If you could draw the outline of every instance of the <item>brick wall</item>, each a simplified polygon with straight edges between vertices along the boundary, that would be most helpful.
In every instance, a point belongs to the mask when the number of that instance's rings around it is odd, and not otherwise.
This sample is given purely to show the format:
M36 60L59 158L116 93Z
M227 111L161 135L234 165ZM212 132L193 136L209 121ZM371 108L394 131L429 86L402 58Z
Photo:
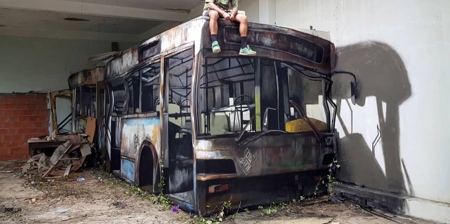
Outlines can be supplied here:
M28 150L27 139L44 135L48 135L49 112L47 109L47 94L0 94L0 160L23 159L28 158Z

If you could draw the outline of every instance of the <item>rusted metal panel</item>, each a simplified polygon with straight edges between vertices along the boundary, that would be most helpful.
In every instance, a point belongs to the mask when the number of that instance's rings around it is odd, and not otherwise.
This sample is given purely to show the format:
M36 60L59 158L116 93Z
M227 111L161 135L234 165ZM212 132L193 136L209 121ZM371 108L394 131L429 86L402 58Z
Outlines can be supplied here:
M72 95L70 90L58 90L60 91L56 91L50 92L50 103L51 107L52 123L52 128L56 135L57 133L58 135L58 126L57 117L56 102L56 98L59 97L64 97L71 98Z
M334 44L324 39L292 29L263 24L252 23L248 23L249 30L248 39L248 43L263 57L281 61L295 61L301 65L315 69L324 72L331 73L334 69L335 63ZM168 30L150 39L127 50L108 63L108 79L112 79L125 73L140 62L140 49L148 49L148 46L155 42L159 43L154 46L161 49L154 51L154 54L160 54L191 42L195 42L195 55L203 49L207 51L205 57L212 56L208 50L210 50L211 42L209 36L209 21L207 17L199 17ZM238 26L236 23L220 20L219 25L218 40L221 45L222 51L221 56L237 56L240 48ZM157 55L146 54L144 58L149 58Z
M135 117L131 118L129 117L127 118L122 118L122 123L121 146L121 155L129 158L136 159L138 155L141 145L144 140L147 140L153 144L156 149L160 149L160 137L161 139L160 127L161 123L159 117ZM157 150L158 156L161 153Z
M165 180L175 192L170 192L172 197L187 208L204 214L207 210L207 204L220 205L224 200L248 205L285 200L292 197L274 198L270 184L279 182L281 186L289 186L292 194L296 194L296 187L291 186L298 186L297 173L305 173L305 177L314 177L307 172L327 171L327 164L323 162L326 155L335 155L336 149L335 134L331 132L322 133L318 138L313 133L299 134L289 134L279 129L279 133L267 134L259 130L238 137L232 134L228 136L214 137L197 136L201 124L198 105L203 103L204 98L199 96L199 85L203 69L203 62L209 57L218 57L211 54L209 32L209 19L200 17L169 30L127 50L108 63L107 81L119 82L120 78L126 77L144 67L157 58L161 58L160 101L160 113L118 116L117 120L121 120L120 152L122 161L133 164L134 168L129 164L124 164L122 176L131 181L137 181L141 143L148 140L154 146L158 162L163 159L166 171L171 175ZM333 44L323 39L301 32L285 28L268 25L249 23L249 31L248 42L258 53L257 57L292 63L329 75L333 72L335 61ZM182 158L177 154L184 150L174 151L169 145L175 138L168 132L171 131L168 112L169 75L165 71L165 60L182 49L194 45L193 67L191 84L190 107L192 130L189 135L193 156ZM234 57L239 55L239 36L237 24L220 20L219 25L219 42L222 48L221 57ZM222 172L220 164L213 172L202 171L199 164L205 161L224 162L232 161L233 167L227 167L234 172ZM209 187L226 184L224 192L208 192ZM193 189L186 191L179 191L186 182L193 181ZM177 138L178 144L183 142Z
M135 162L131 160L126 158L122 158L121 161L121 176L125 179L131 182L134 182L135 180L136 166Z
M115 78L123 74L129 70L139 62L139 51L137 46L134 46L123 52L120 57L117 57L109 62L107 68L107 74L106 76L108 80L114 79Z
M207 160L232 159L236 167L237 175L226 175L229 177L246 177L296 172L320 169L326 169L328 164L322 165L322 159L326 154L335 153L335 149L332 145L325 147L317 141L314 135L279 135L275 136L264 136L246 145L241 146L236 142L234 138L223 138L208 140L200 140L195 143L194 148L196 152L196 158Z
M106 67L97 67L89 70L85 70L72 74L68 79L68 81L70 89L74 89L76 86L85 85L90 85L92 86L97 84L97 82L102 81L105 79L106 71Z
M281 61L294 61L300 65L316 69L331 74L335 64L334 49L334 44L326 40L319 37L291 29L287 28L263 24L249 23L247 39L249 45L257 51L259 56ZM223 26L223 29L219 29L218 35L218 39L221 44L222 51L232 55L236 55L240 47L240 37L238 24L226 21L220 21L218 26ZM202 43L204 48L209 48L210 44L208 39Z
M139 169L140 155L144 142L149 142L156 151L156 157L160 157L161 151L161 134L160 127L161 123L159 117L158 118L154 112L149 114L127 115L121 119L121 124L122 128L121 135L121 144L120 148L121 160L121 176L126 179L134 183L139 180ZM145 164L151 161L143 161ZM158 158L154 158L156 162ZM125 168L124 165L128 165Z

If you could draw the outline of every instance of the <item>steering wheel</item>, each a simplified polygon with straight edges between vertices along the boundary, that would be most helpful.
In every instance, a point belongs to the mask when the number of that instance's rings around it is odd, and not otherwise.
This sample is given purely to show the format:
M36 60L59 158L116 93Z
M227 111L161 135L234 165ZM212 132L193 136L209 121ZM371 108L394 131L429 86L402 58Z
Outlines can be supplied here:
M240 95L236 97L235 97L233 101L234 101L235 110L241 111L246 110L248 110L248 107L241 107L244 105L249 105L253 103L253 98L251 96L243 94L244 95Z

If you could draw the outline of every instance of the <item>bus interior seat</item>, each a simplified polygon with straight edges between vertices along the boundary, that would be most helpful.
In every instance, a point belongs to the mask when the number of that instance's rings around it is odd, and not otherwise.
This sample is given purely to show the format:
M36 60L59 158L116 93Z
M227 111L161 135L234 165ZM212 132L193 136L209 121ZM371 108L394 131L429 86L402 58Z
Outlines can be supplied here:
M211 123L210 132L211 135L217 135L226 134L226 133L228 130L228 119L225 113L218 113L214 115Z
M227 131L232 133L239 132L242 130L242 120L240 116L240 112L238 111L232 111L226 114L227 120Z

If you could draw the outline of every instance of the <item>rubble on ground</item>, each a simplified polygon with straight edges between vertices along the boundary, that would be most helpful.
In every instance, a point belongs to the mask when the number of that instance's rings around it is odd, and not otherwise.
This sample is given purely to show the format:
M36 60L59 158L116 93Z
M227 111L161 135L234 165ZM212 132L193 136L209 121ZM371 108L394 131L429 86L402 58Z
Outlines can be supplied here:
M32 175L41 175L48 178L54 178L67 177L70 172L79 170L83 165L86 159L86 157L92 153L91 145L85 135L69 135L65 136L67 140L62 144L57 147L50 157L43 153L38 154L31 157L22 168L23 174Z

